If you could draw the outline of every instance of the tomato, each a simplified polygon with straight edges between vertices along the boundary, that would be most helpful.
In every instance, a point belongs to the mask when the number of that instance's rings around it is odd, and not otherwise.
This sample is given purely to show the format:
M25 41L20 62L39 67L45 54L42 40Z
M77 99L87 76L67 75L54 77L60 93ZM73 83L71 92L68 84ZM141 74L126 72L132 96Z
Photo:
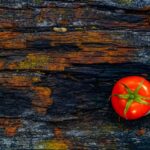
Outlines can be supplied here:
M127 76L129 77L125 77L116 82L116 83L113 88L111 98L111 102L114 109L116 113L120 115L122 117L128 120L132 120L140 118L148 114L150 110L150 82L145 79L145 78L138 76Z

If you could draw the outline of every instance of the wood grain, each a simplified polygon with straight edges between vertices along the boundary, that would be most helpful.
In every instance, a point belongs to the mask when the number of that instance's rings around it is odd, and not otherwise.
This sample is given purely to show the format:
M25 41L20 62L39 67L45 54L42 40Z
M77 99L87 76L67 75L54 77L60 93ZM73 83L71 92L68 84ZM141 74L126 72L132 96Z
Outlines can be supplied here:
M122 77L130 75L139 75L149 79L150 59L149 55L150 51L150 5L149 1L115 0L72 1L58 1L54 0L50 1L45 0L41 1L27 1L17 0L11 1L0 1L0 102L0 149L15 149L60 149L60 147L65 150L70 149L92 150L105 149L148 149L150 144L150 138L149 115L137 121L126 121L119 118L113 110L108 100L113 86L116 81Z

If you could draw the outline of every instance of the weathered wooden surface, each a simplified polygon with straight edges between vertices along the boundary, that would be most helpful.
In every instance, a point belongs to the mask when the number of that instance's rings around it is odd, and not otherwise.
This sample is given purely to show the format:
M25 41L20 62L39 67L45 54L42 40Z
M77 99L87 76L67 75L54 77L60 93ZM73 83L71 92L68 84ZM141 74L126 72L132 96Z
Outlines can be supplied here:
M140 75L150 79L149 71L150 67L150 1L146 0L142 1L138 0L115 0L79 1L75 0L69 1L65 0L61 1L37 1L9 0L5 1L1 0L0 3L0 149L4 150L29 149L64 149L98 150L101 149L149 149L150 145L150 117L148 116L136 121L130 121L120 120L113 110L108 100L112 87L116 80L128 75Z

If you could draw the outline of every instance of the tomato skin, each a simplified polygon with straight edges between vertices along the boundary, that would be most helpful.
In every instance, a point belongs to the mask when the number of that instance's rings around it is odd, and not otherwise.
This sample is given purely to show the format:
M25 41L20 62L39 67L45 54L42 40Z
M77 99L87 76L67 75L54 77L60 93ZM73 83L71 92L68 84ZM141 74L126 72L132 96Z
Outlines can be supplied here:
M127 94L127 92L122 83L126 85L133 91L137 88L142 81L143 81L143 83L138 93L139 95L144 96L150 98L150 82L145 79L145 78L138 76L127 76L129 77L125 77L116 82L116 83L113 88L112 93L112 97L111 100L112 106L117 114L118 114L122 117L128 120L132 120L140 118L146 115L150 110L150 105L147 105L139 103L135 101L131 104L125 116L124 112L127 102L127 100L122 98L116 97L118 96L113 96L115 94ZM150 99L146 100L144 101L150 102Z

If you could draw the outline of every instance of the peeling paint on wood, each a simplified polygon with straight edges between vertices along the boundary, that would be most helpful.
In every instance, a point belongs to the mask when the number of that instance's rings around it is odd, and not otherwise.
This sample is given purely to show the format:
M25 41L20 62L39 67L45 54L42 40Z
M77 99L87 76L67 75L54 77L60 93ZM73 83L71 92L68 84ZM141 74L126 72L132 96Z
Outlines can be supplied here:
M5 117L7 118L3 117L3 119L1 116L0 121L0 128L4 128L4 131L5 135L11 137L15 135L19 127L21 127L21 120L19 119L14 119L16 118L13 119L9 118Z

